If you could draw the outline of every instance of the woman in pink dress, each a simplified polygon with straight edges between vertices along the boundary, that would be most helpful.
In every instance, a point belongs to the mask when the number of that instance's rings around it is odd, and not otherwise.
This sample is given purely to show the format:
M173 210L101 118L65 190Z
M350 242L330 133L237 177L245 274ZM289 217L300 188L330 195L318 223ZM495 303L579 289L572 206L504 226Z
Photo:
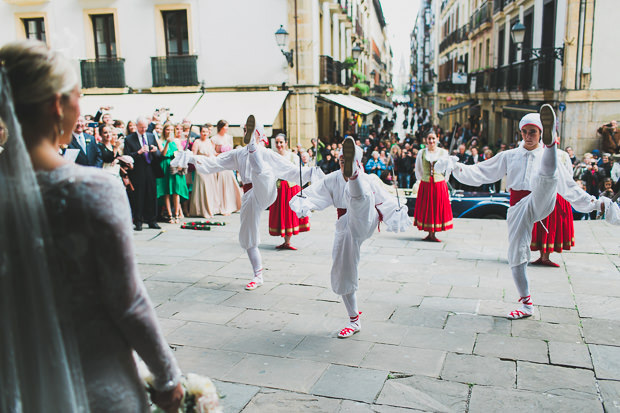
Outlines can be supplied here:
M218 193L220 197L220 213L223 215L229 215L234 212L238 212L241 208L241 190L233 172L228 170L217 173L217 177ZM216 155L229 151L233 149L233 141L232 136L227 133L229 126L228 122L224 120L219 120L216 126L218 132L211 139L215 147Z
M210 218L214 215L220 213L221 195L218 190L217 173L205 174L195 171L193 185L193 190L191 195L189 208L190 216L197 216L206 218ZM200 138L195 140L192 147L192 151L195 155L216 156L215 148L209 137L211 133L212 125L208 123L200 127Z

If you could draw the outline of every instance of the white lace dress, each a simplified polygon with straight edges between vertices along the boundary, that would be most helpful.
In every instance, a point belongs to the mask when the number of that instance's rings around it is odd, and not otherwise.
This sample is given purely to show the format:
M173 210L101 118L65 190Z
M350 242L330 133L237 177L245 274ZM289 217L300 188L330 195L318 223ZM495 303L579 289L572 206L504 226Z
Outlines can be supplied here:
M180 372L173 355L161 332L151 303L138 273L134 255L132 223L126 192L122 185L111 175L98 169L68 164L49 172L38 172L37 174L54 242L51 253L53 261L50 271L53 275L56 302L64 336L75 337L75 350L79 353L91 411L96 412L147 412L148 408L146 392L138 376L132 354L133 349L141 356L155 377L154 387L159 390L167 390L175 386L179 379Z

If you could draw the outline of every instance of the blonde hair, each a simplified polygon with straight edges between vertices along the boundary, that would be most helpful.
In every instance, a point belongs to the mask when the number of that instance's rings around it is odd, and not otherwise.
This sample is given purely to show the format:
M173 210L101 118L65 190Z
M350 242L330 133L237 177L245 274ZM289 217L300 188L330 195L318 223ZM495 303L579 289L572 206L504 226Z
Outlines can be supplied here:
M70 61L60 53L49 49L45 43L33 40L24 40L8 43L0 49L0 61L6 70L11 87L13 100L17 117L26 135L30 132L40 131L42 127L49 127L54 125L59 121L56 119L50 120L43 107L59 94L63 97L68 97L69 93L78 85L78 77ZM48 123L42 126L42 122Z

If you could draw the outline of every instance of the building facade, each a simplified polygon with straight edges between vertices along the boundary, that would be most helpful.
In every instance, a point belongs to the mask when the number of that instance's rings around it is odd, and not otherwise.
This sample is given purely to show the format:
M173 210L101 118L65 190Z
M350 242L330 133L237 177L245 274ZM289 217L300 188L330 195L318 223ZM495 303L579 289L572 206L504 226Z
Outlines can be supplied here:
M222 117L228 117L234 134L240 136L243 119L255 109L264 117L258 120L268 126L270 132L285 131L293 142L306 146L313 137L322 136L328 140L347 131L347 119L361 116L366 123L371 114L380 113L382 108L367 102L366 107L355 98L375 96L377 92L370 93L372 69L380 81L389 82L389 46L385 32L372 30L376 21L383 20L379 0L268 0L254 1L178 0L172 3L159 0L112 1L106 0L0 0L0 37L2 43L16 39L36 38L63 52L74 61L76 70L80 73L84 111L93 111L100 105L113 104L112 116L127 121L139 111L148 117L155 108L169 108L175 112L175 121L188 116L194 123L215 122ZM280 48L274 35L281 25L288 34L287 44ZM375 43L386 66L376 70L372 50ZM347 105L323 99L322 95L347 95ZM351 57L356 44L362 51L357 61Z
M439 43L439 53L434 65L440 69L436 85L434 112L435 120L445 128L450 128L457 122L474 124L480 136L490 144L515 142L519 140L518 121L524 114L537 111L542 104L549 103L557 110L562 146L572 146L579 154L599 147L598 127L618 117L620 110L620 82L613 72L617 58L610 30L620 13L613 0L444 0L438 8L442 26L455 15L455 9L467 14L466 19L456 18L462 25L449 25L447 30L443 26L431 31ZM524 26L523 42L517 43L513 40L512 29L518 21Z

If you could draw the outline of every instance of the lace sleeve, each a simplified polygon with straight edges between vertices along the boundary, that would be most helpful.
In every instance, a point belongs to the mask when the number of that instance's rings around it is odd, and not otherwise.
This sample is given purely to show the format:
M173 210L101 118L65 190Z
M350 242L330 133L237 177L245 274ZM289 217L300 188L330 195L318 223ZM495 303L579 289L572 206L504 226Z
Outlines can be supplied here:
M163 391L169 390L176 386L180 377L180 371L171 350L164 338L157 321L156 315L143 283L138 274L135 258L130 210L126 193L121 184L112 178L99 176L97 180L89 180L88 189L83 192L90 194L85 201L91 203L91 209L95 210L92 224L97 231L95 235L98 239L99 247L96 254L100 275L101 296L110 316L118 326L131 346L145 362L155 377L154 386L156 390Z

